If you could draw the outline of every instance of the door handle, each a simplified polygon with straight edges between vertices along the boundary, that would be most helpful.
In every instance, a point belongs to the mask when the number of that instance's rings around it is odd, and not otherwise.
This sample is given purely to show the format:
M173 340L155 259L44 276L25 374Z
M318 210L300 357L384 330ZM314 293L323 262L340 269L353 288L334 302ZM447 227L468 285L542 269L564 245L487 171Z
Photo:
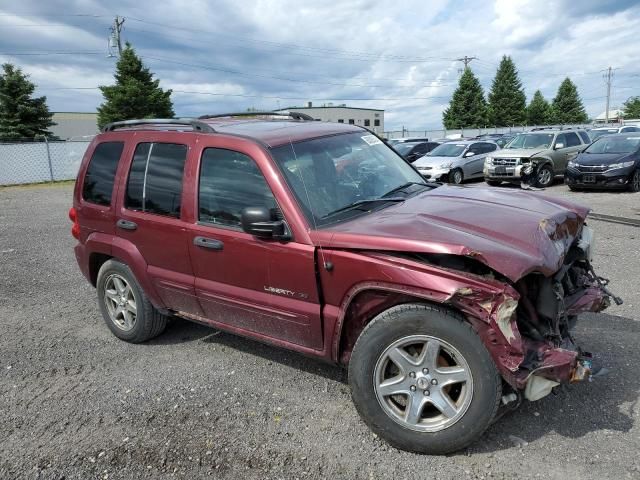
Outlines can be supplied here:
M214 250L223 250L223 242L215 239L200 236L194 237L193 243L197 246Z
M122 219L119 219L116 224L119 228L132 231L137 229L137 224L134 222Z

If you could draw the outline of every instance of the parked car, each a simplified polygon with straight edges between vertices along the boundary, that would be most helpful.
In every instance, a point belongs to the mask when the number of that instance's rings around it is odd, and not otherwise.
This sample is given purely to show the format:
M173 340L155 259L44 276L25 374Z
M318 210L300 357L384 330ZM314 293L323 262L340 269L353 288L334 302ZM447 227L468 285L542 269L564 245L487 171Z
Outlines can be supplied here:
M431 142L403 142L393 145L394 150L400 154L404 158L410 162L413 162L431 151L443 142L429 141Z
M481 141L468 140L464 141L452 141L442 144L434 149L425 156L415 161L414 165L425 179L433 181L442 181L459 184L466 180L483 177L483 170L484 160L487 155L499 149L498 145L492 141Z
M634 192L640 191L640 134L626 133L601 136L574 159L569 162L565 177L565 182L572 191L586 188L605 188L628 189Z
M409 142L425 142L429 141L429 139L425 137L405 137L401 138L398 138L386 140L389 145L393 146L400 143Z
M487 157L484 166L484 177L487 184L497 186L504 182L518 182L527 181L539 187L547 187L552 184L556 175L564 175L570 155L574 155L591 142L590 138L584 130L547 129L540 129L535 131L519 133L501 150Z
M587 379L592 358L575 344L570 330L580 312L604 310L611 296L591 268L593 231L584 223L589 210L565 199L544 198L525 192L502 192L429 183L376 136L359 126L306 120L306 116L250 112L251 117L228 114L189 119L133 120L109 124L90 144L80 166L70 211L77 263L87 280L96 288L99 307L106 324L116 337L136 344L160 335L172 315L346 366L354 404L361 417L377 435L400 449L437 454L459 450L477 439L495 419L497 410L544 397L560 384ZM249 381L260 397L259 382L250 372L237 372L238 383ZM300 389L293 379L291 389Z
M626 126L612 127L604 127L594 128L588 131L591 141L594 141L601 136L614 134L621 133L627 133L640 132L640 127L635 125L624 125Z

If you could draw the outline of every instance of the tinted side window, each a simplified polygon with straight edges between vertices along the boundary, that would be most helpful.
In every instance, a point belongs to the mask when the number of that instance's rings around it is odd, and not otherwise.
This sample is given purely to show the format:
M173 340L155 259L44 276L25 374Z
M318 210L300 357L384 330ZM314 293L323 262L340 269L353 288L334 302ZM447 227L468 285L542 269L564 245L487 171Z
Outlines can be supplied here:
M591 140L589 136L586 132L582 131L581 131L577 133L580 135L578 136L580 136L584 143L588 144L591 143Z
M571 147L582 145L581 144L580 140L578 136L575 132L569 132L564 135L567 141L566 145L564 146Z
M560 144L560 143L563 144L563 148L567 147L566 141L565 134L558 134L555 141L554 146Z
M412 153L419 154L423 155L428 152L428 145L425 143L421 143L414 147Z
M142 143L137 146L129 175L125 200L125 206L131 209L174 217L180 217L183 171L188 149L186 145L158 143Z
M105 142L97 145L92 156L84 178L83 187L82 198L89 202L101 205L110 205L116 171L124 146L124 142Z
M276 209L276 202L262 174L253 160L249 157L241 153L223 149L213 148L206 148L203 154L201 162L199 185L199 221L239 228L241 212L245 207L266 207L272 209Z
M466 153L471 152L473 152L475 156L476 155L484 153L484 148L482 143L477 143L470 145L470 146Z
M485 145L484 153L487 153L495 151L498 147L498 145L496 144L488 143L483 144Z

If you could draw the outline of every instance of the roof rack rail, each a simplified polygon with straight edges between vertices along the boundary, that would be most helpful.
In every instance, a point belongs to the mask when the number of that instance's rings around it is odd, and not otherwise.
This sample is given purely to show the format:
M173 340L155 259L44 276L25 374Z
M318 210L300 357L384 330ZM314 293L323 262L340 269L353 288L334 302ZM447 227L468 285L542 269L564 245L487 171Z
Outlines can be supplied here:
M142 125L182 125L191 126L194 131L206 133L216 133L215 129L206 123L198 120L199 119L183 118L171 118L169 119L136 119L112 122L103 127L102 132L107 132L116 130L116 129Z
M203 115L198 117L198 119L208 119L230 117L241 117L264 116L268 115L270 116L289 117L298 120L310 121L314 121L314 118L304 113L298 112L291 112L287 113L281 112L275 112L261 111L259 112L249 112L231 113L227 113L208 115Z

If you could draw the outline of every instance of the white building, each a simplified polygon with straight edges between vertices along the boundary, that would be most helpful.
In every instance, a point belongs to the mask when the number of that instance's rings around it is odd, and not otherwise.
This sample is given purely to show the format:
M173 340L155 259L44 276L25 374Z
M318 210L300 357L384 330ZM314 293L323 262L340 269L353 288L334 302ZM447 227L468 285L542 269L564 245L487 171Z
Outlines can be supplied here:
M327 104L320 106L314 106L309 101L306 107L291 107L278 110L278 112L295 112L304 113L311 116L315 119L320 121L351 124L365 127L381 135L384 133L384 110L364 108L348 107L344 104L339 105Z

